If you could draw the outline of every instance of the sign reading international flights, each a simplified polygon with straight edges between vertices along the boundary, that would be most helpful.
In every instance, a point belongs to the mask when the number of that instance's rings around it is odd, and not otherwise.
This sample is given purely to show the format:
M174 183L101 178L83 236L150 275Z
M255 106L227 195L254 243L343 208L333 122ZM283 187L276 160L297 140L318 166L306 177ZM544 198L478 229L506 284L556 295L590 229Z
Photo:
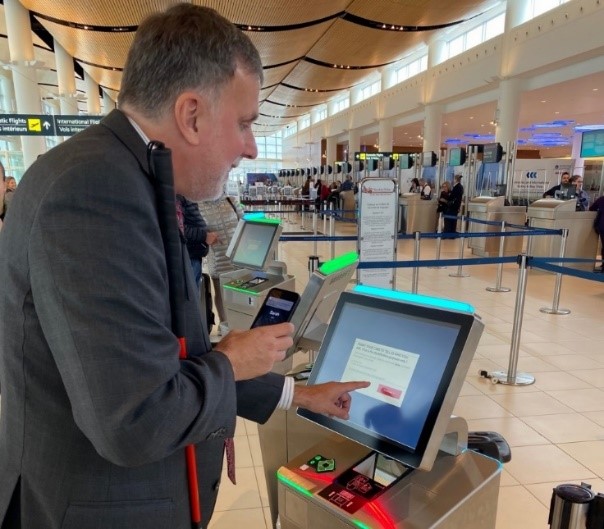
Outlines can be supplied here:
M71 115L54 116L48 115L26 114L0 114L0 135L23 136L72 136L91 125L98 124L101 120L103 116Z

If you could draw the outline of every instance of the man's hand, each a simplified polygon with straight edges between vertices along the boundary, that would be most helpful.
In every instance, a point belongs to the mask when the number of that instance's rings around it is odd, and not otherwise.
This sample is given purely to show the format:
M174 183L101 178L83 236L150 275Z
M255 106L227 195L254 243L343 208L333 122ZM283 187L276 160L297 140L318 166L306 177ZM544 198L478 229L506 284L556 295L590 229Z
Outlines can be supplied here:
M271 370L275 362L283 360L287 349L293 345L292 335L295 327L290 323L282 323L280 324L263 326L245 331L232 330L216 345L215 349L225 354L229 359L233 368L235 380L246 380L265 374Z
M366 381L351 381L349 382L331 382L309 386L297 384L295 386L293 400L292 404L309 410L314 412L336 417L347 420L349 417L349 411L352 398L349 393L355 390L368 387L370 383Z

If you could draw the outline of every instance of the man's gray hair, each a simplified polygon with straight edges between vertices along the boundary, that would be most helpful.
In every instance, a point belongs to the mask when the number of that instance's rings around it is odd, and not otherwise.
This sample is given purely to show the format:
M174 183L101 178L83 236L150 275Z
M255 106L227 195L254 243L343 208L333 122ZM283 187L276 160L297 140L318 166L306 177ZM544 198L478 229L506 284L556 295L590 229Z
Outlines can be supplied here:
M127 57L118 101L120 107L127 105L149 117L158 117L170 108L180 93L186 90L208 91L218 98L220 88L230 80L238 67L257 75L262 83L263 75L261 60L257 50L249 38L234 25L211 8L182 3L174 6L162 13L153 14L144 20L139 27Z

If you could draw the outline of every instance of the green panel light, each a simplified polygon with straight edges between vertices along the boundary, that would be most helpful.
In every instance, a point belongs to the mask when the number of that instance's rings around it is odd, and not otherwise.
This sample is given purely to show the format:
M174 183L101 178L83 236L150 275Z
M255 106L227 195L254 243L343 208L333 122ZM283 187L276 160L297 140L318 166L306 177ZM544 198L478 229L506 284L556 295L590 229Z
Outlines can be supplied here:
M375 287L363 285L358 285L353 288L353 292L399 301L408 302L420 305L429 306L441 309L450 310L471 314L475 314L475 308L471 305L467 303L441 298L392 290L383 289Z
M349 252L324 263L318 269L322 274L327 276L343 269L358 261L359 257L358 253L353 251L354 252Z
M247 295L254 296L259 296L259 293L254 291L248 290L241 288L232 286L225 283L224 288L243 293Z
M266 217L264 213L261 212L257 213L248 213L244 214L243 219L246 221L257 223L276 224L278 225L281 224L281 220L277 218L272 218Z

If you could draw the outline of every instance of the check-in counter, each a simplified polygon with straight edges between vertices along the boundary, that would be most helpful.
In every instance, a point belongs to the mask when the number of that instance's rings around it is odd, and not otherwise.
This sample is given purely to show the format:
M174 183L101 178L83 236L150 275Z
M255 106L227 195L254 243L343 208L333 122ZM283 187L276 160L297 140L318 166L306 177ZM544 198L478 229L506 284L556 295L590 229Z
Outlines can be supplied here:
M438 216L436 212L437 206L437 200L422 200L420 193L405 193L399 199L399 232L408 234L412 234L417 231L424 233L432 233L436 231Z
M565 250L565 257L574 258L596 259L598 246L598 237L593 228L596 212L582 211L576 211L576 200L559 200L551 198L546 198L535 201L528 207L529 226L536 228L561 229L567 228L569 230ZM560 257L561 235L541 235L529 237L528 250L528 255L538 257ZM569 263L564 266L590 271L593 270L593 263Z
M501 220L511 224L524 225L526 221L526 208L522 206L505 206L505 197L478 196L471 199L468 204L468 217L480 220L498 222L499 225L484 224L470 221L469 226L469 232L501 232ZM468 239L470 248L475 255L491 257L499 255L500 247L500 237L473 237ZM524 237L515 236L513 237L505 237L504 244L504 255L517 255L523 252ZM513 228L506 228L506 231L518 231Z

